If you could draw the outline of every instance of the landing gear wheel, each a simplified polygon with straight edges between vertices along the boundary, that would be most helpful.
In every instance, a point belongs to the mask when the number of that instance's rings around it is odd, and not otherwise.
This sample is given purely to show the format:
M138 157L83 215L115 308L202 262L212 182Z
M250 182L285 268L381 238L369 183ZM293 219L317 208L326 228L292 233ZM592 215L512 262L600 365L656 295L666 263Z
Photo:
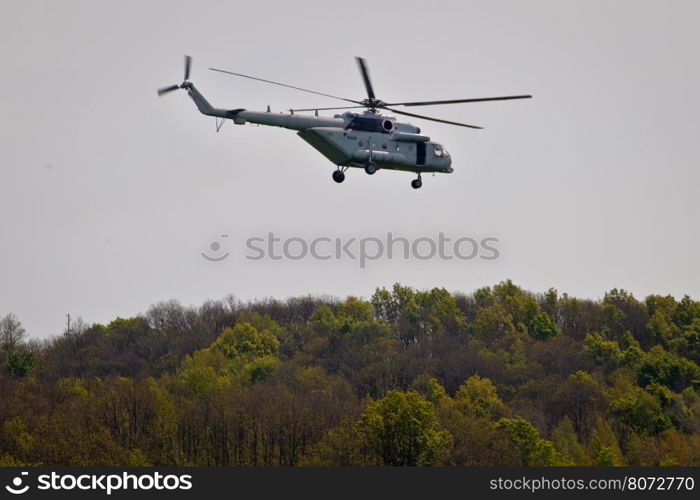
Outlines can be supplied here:
M417 189L421 188L422 186L422 182L420 178L416 179L414 179L411 183L412 188Z
M377 165L373 162L370 162L366 164L364 168L366 173L369 175L373 175L378 169Z
M342 183L345 179L345 175L342 171L338 170L337 170L333 172L332 176L333 180L337 183Z

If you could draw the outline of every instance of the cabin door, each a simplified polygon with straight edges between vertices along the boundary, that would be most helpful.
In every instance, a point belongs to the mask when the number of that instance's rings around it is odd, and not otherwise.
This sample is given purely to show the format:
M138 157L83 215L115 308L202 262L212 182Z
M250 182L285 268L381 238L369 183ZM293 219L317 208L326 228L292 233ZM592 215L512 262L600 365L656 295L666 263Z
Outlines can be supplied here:
M424 142L420 142L416 144L417 148L417 165L423 165L425 164L426 156L426 143Z

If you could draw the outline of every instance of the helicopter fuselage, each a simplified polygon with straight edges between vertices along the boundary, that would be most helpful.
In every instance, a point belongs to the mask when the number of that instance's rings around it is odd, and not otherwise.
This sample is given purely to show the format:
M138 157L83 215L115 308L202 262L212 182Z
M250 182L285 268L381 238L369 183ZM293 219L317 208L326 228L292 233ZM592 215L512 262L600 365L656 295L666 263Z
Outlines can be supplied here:
M379 169L411 171L419 174L432 172L447 173L453 172L450 156L443 146L434 142L427 136L421 134L419 128L411 124L397 122L394 117L383 115L371 110L360 113L347 112L330 117L322 117L302 114L262 112L243 109L228 110L213 108L191 83L187 82L185 87L201 112L206 115L230 119L236 124L242 125L248 123L286 128L297 131L298 135L337 166L364 168L372 162Z
M431 172L452 173L451 158L442 145L432 142L429 137L420 134L420 129L410 124L398 123L391 117L370 112L358 114L348 112L341 115L336 115L335 119L343 122L334 126L312 127L298 131L297 134L336 165L363 168L370 162L375 163L379 168L417 172Z

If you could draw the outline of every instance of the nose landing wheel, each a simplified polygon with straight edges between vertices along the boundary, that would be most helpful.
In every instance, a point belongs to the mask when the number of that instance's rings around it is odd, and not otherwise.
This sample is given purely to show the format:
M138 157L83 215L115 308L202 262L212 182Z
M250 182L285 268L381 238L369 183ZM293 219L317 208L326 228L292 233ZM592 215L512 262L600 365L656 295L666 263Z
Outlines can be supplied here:
M414 189L418 189L422 187L422 182L420 173L419 172L417 179L414 179L411 183L412 188Z
M370 162L366 164L364 168L365 172L369 175L373 175L378 169L377 165L373 162Z

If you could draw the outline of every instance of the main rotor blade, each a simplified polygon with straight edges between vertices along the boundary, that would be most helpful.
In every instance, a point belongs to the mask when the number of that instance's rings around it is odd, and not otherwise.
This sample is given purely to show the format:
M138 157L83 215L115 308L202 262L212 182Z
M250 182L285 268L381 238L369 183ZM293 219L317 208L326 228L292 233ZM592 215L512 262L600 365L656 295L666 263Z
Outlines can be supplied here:
M273 81L247 75L237 73L220 69L213 68L209 68L210 70L218 72L241 77L272 84L289 88L314 94L332 98L341 100L355 104L360 104L360 102L353 100L320 92L307 89L295 86Z
M290 110L295 112L300 111L315 111L336 110L351 109L360 108L364 108L367 106L361 105L357 106L353 106L335 107L326 107L312 108L294 109Z
M424 119L432 121L454 125L459 126L477 129L481 129L484 127L477 126L456 122L449 121L435 118L417 114L410 113L382 106L382 108L395 113L408 116Z
M185 58L185 70L184 79L185 81L189 79L192 60L191 56L186 55Z
M490 101L507 100L533 98L531 95L516 95L514 96L491 97L481 98L459 99L453 100L425 101L396 103L390 103L387 105L396 106L419 106L434 105L453 104L462 103L479 102Z
M360 57L356 57L357 62L361 73L363 78L364 84L366 88L367 94L370 100L374 100L375 96L370 79L368 70L365 59Z
M159 97L165 94L178 89L180 88L180 85L176 84L168 87L158 88L157 93Z

